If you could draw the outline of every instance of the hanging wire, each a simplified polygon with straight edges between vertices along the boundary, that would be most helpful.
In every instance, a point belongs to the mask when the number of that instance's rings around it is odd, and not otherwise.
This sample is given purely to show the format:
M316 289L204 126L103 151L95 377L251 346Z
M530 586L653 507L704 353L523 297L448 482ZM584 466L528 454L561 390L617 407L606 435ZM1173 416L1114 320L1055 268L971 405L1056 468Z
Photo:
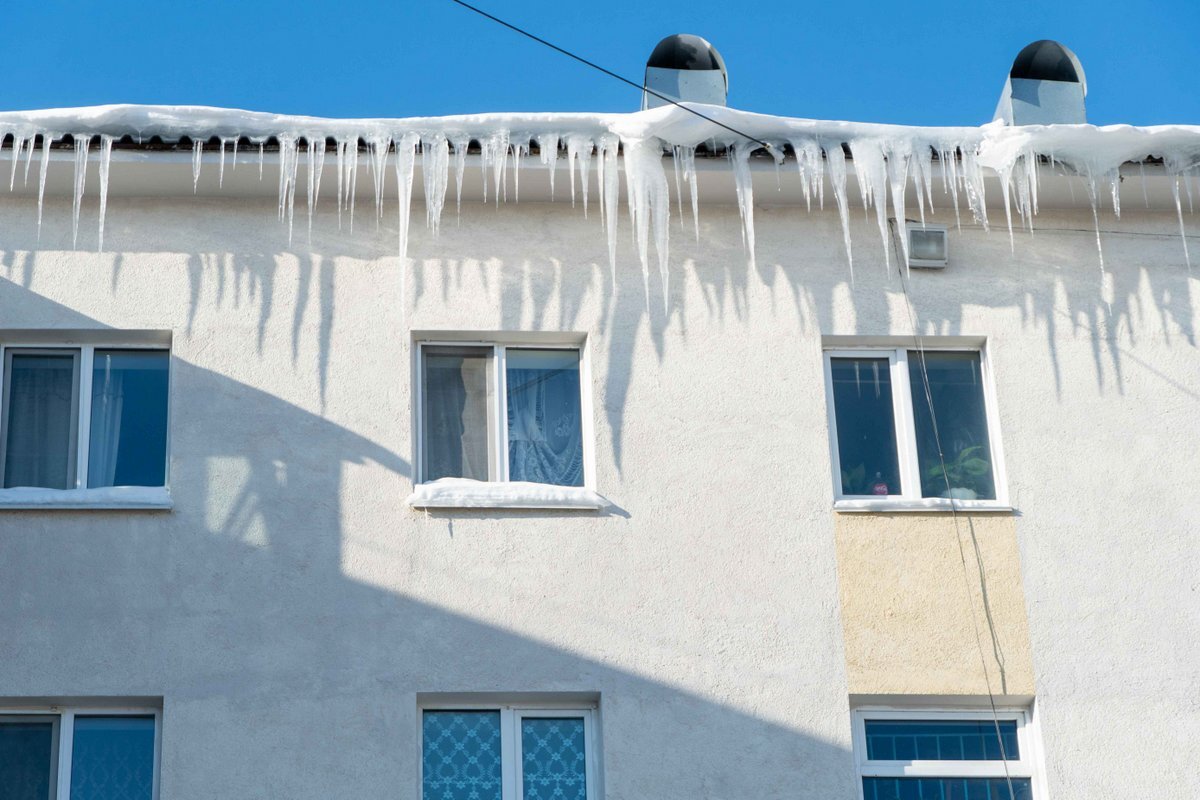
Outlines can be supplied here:
M932 394L925 356L926 350L919 326L919 318L911 297L904 266L899 263L901 256L900 250L895 243L895 237L903 234L901 226L889 220L893 235L892 247L897 251L897 268L915 343L917 348L924 395L929 410L932 432L941 470L946 486L967 594L972 624L979 654L994 727L998 743L1010 800L1017 800L1009 765L1009 760L1000 726L999 716L978 622L974 610L974 602L970 590L970 575L960 529L958 506L948 474ZM980 576L985 615L992 626L990 611L987 606L986 589L982 587L983 579L982 563L980 565ZM978 542L973 526L968 519L968 528L978 562L980 556Z
M650 88L630 80L593 62L552 43L536 35L487 12L462 0L450 0L455 3L488 19L573 59L606 75L666 102L678 107L700 118L760 145L771 153L775 152L772 146L767 142L719 121Z

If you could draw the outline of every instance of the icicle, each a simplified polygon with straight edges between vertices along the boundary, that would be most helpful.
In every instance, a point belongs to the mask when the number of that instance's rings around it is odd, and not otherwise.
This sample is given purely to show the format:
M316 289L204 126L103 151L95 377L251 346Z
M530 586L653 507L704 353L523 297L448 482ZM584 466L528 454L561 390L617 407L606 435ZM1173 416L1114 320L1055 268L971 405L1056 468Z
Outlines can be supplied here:
M1176 207L1181 239L1185 257L1185 262L1190 273L1190 256L1187 241L1187 237L1182 210L1182 206L1180 188L1180 177L1177 175L1173 177L1172 186L1173 199Z
M219 157L219 188L223 188L223 177L225 169L226 147L226 138L219 138L219 145L220 150Z
M550 195L551 202L555 196L555 176L559 152L559 144L560 138L558 134L545 134L538 137L539 157L542 165L548 168Z
M831 186L833 191L842 227L844 244L846 251L852 284L854 278L851 236L849 224L849 213L846 184L847 174L843 145L839 142L832 142L824 146Z
M575 205L575 174L574 167L578 163L578 169L584 216L586 220L588 213L588 188L591 155L595 144L591 139L581 135L568 136L568 170L571 180L572 207ZM601 170L602 166L598 164L597 170ZM598 156L599 161L603 160L603 156Z
M25 164L23 180L23 184L28 187L28 180L32 158L35 146L36 135L31 135L28 141L28 145L26 149Z
M99 211L98 234L98 252L104 252L104 238L111 153L114 140L112 136L102 134L101 141L99 171Z
M528 140L522 143L515 143L511 146L514 166L514 202L519 202L519 182L520 168L522 163L523 157L530 152L530 146Z
M416 133L408 132L395 142L396 156L394 168L397 181L399 206L399 256L403 265L407 257L413 177L415 161L415 151L420 139Z
M298 164L298 137L280 134L277 138L279 142L279 166L280 170L279 185L279 220L286 218L288 226L288 244L291 245L293 237L294 205Z
M439 134L429 140L421 142L422 171L427 221L427 225L436 238L440 230L440 223L448 187L449 167L449 144L445 136Z
M235 171L238 164L238 157L239 137L234 137L233 142L232 155L231 153L232 162L231 166L233 171Z
M695 163L695 147L679 147L679 156L684 180L689 186L695 236L698 243L700 230L699 225L698 185Z
M307 137L308 145L307 149L308 171L307 199L308 239L311 246L312 239L312 226L315 209L319 199L320 185L325 158L326 144L324 136L320 135L311 135Z
M385 170L391 147L392 141L390 137L384 136L375 136L367 139L370 166L372 174L375 200L376 222L377 230L383 213L383 197L386 174Z
M10 192L15 188L15 179L22 149L25 146L26 138L14 135L13 143L11 153ZM29 145L32 146L32 140Z
M664 312L669 311L669 245L670 189L662 163L663 143L657 138L638 141L628 141L624 143L627 201L632 213L637 248L642 268L647 305L649 301L648 275L649 271L648 245L652 228L663 292Z
M1113 209L1115 217L1119 220L1121 211L1120 204L1120 189L1121 179L1119 169L1110 170L1106 176L1110 184L1110 188L1113 204Z
M990 229L986 208L985 184L977 150L967 146L963 146L960 151L962 155L961 170L961 180L966 196L967 202L976 223L981 225L986 232Z
M943 191L948 191L951 197L951 202L954 209L956 228L961 231L961 216L958 190L960 180L958 166L958 146L939 149L939 162L942 171L943 185Z
M753 209L753 191L752 176L749 164L750 155L755 148L753 145L739 145L730 148L730 157L733 168L739 211L742 223L743 242L748 254L749 266L752 270L756 267L755 249L755 233Z
M38 236L39 242L42 221L45 189L52 142L52 136L48 133L42 134L42 155L39 173L38 200L37 220Z
M79 215L86 182L87 163L91 137L90 134L74 134L75 160L73 204L73 223L72 227L73 239L73 249L77 244Z
M685 226L684 211L682 193L682 172L680 162L680 146L672 146L672 159L677 205L679 209L681 229Z
M201 167L203 148L203 140L197 139L193 144L192 170L193 180L193 192L196 193L198 189L198 183Z
M864 210L874 205L885 258L885 270L890 271L890 251L886 204L887 200L888 170L883 151L879 141L857 139L850 142L853 164L859 187Z
M457 214L461 217L461 207L463 183L465 173L466 159L470 141L469 137L463 136L459 136L454 139L453 144L455 160L456 180L456 204Z
M337 189L336 200L338 222L338 229L341 230L342 226L342 214L344 191L344 186L347 144L344 140L339 139L336 143Z
M823 198L824 184L823 180L824 162L821 156L821 151L816 141L811 139L794 139L789 142L792 147L795 157L803 194L806 202L806 209L811 212L812 199L816 197L823 208Z
M353 233L355 201L358 167L358 136L354 135L347 138L343 143L345 155L345 195L342 203L348 212L348 230Z
M1105 269L1101 237L1101 231L1098 216L1098 211L1100 203L1097 182L1089 168L1085 185L1088 189L1089 199L1093 216L1100 270L1103 276Z
M491 171L494 182L495 201L498 206L503 192L506 195L505 176L509 151L509 134L507 130L501 130L495 132L486 139L481 140L481 166L483 170L484 190L484 203L487 198L486 190L488 179L488 172Z
M258 174L258 177L261 182L264 173L265 151L265 140L259 142Z
M617 211L619 196L618 152L620 143L616 136L609 134L600 137L597 147L597 158L598 182L602 195L602 215L606 223L606 230L612 285L616 288L616 257ZM589 141L584 152L584 159L581 163L580 171L583 178L583 190L586 210L586 166L587 154L591 152L593 144Z

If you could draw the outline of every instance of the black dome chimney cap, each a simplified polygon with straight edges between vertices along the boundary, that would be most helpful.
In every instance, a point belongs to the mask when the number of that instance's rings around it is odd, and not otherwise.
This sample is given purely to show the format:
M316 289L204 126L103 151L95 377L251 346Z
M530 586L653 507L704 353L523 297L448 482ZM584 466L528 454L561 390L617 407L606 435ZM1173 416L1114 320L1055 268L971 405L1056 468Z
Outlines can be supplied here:
M1013 63L1010 73L1010 78L1084 83L1082 66L1075 54L1063 45L1053 40L1040 40L1030 44L1020 51Z
M718 70L725 71L725 64L719 52L704 38L690 34L675 34L662 39L654 49L647 63L647 67L680 70Z

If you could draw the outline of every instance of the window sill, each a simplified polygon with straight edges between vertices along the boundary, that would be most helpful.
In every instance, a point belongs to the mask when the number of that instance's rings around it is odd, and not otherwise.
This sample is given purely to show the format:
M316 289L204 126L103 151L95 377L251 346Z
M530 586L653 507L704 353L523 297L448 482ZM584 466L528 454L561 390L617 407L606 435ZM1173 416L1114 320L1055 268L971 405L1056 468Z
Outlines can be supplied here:
M544 509L597 511L610 505L602 496L587 488L559 486L526 482L486 482L455 478L444 478L434 481L417 485L405 502L411 507L421 509L466 509L475 508L498 509Z
M891 498L858 498L856 499L842 499L834 501L834 510L838 512L860 513L867 512L950 512L955 511L976 513L981 512L1012 513L1015 509L1011 506L996 500L951 500L946 498L899 499Z
M0 489L0 510L169 510L174 506L169 490L165 487L112 487L88 489L53 489L26 487Z

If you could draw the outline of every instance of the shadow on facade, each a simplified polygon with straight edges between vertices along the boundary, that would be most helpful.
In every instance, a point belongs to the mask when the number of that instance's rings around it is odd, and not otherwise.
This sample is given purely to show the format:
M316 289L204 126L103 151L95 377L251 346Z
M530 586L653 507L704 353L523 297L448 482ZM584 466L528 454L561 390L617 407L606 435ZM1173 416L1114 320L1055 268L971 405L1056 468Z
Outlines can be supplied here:
M715 664L678 652L659 660L653 676L632 673L618 665L640 647L638 625L606 634L586 655L573 651L551 626L540 641L486 619L497 616L484 604L475 615L422 602L422 593L451 596L473 578L453 571L455 548L477 548L488 533L449 535L442 521L425 524L402 504L411 464L378 444L272 395L175 358L173 369L172 512L6 512L0 518L0 685L9 696L164 696L163 797L317 798L375 796L416 798L416 691L597 692L602 702L603 748L608 798L850 798L855 796L852 760L847 749L784 722L796 709L770 708L736 691L707 697L679 687L694 679L711 686ZM0 308L10 326L92 329L106 326L13 283L0 283ZM379 504L396 523L394 531L374 531L371 541L414 537L389 553L347 548L361 504ZM525 543L513 524L506 532L511 560L497 560L486 579L501 592L514 578L529 580L529 563L519 558ZM573 599L532 593L523 600L546 607L528 618L558 619ZM570 574L593 566L559 561L554 569ZM716 601L697 612L719 619L724 612ZM373 482L355 480L355 469L370 466ZM800 685L806 681L804 664L791 664ZM512 600L498 592L497 607Z

